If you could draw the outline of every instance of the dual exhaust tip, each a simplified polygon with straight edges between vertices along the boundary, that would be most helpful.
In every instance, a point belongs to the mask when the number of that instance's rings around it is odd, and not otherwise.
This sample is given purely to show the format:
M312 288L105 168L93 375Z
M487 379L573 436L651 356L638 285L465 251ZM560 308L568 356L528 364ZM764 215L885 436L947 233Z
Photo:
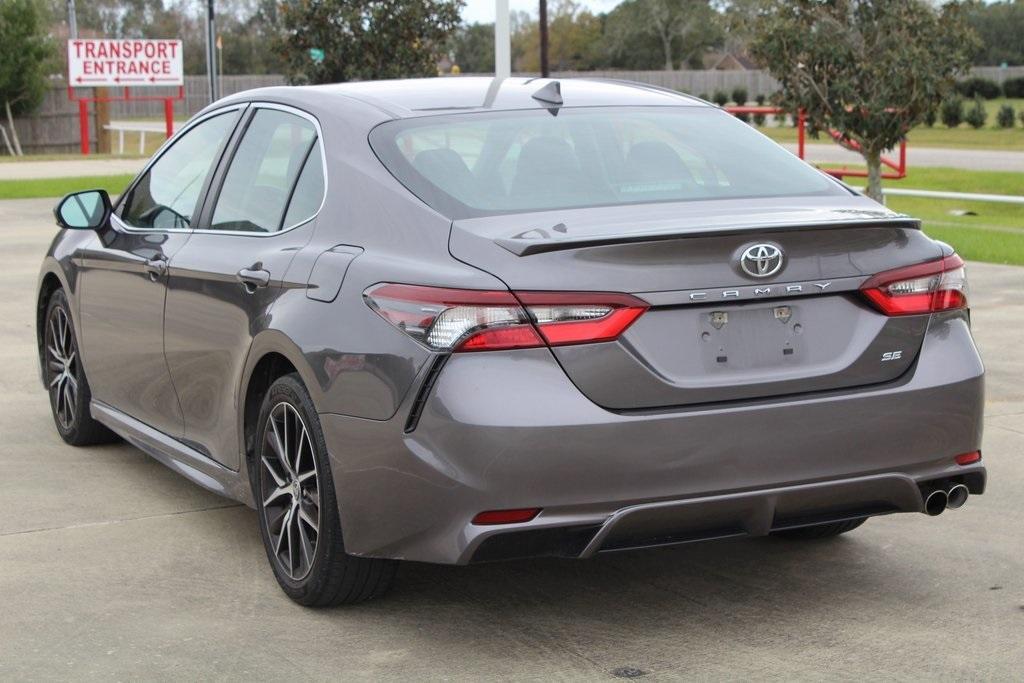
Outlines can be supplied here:
M924 513L930 516L938 516L947 509L958 509L966 503L969 497L969 490L966 485L960 483L951 485L948 489L937 488L924 493Z

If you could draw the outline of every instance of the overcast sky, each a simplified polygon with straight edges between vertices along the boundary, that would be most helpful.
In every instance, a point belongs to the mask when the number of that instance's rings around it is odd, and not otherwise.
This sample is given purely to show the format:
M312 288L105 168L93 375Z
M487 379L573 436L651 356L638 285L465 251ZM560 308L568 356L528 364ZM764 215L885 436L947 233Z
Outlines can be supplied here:
M462 12L462 19L467 23L490 23L494 21L495 15L495 0L465 0L466 4ZM616 6L622 0L582 0L578 3L594 12L605 12ZM509 0L510 10L515 11L527 11L534 15L537 14L538 4L537 0Z

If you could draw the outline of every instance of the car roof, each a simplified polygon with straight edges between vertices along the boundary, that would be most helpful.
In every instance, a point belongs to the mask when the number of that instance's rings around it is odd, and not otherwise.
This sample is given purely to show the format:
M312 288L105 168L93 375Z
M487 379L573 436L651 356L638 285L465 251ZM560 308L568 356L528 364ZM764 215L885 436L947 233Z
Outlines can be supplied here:
M284 94L282 90L290 90L292 95L307 102L313 100L325 106L332 99L355 99L379 109L393 118L401 118L459 112L551 108L555 106L573 107L596 106L714 106L697 98L674 91L646 84L608 79L582 78L556 79L526 78L506 78L458 76L433 78L354 82L289 88L272 88L275 94ZM550 99L553 92L562 98L561 106L553 104ZM249 96L257 96L262 91L250 91Z

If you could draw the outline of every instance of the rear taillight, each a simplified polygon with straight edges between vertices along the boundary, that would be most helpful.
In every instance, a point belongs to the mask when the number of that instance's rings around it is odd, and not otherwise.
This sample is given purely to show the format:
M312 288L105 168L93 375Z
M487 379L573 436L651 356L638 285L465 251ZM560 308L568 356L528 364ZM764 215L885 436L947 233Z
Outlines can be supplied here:
M630 295L615 293L525 292L463 290L400 284L379 284L363 293L368 305L386 320L419 342L435 350L456 351L500 350L610 341L622 334L648 307L646 303Z
M861 292L874 306L887 315L894 316L923 314L967 307L967 283L963 261L957 254L939 260L910 266L880 273L872 277L861 286Z

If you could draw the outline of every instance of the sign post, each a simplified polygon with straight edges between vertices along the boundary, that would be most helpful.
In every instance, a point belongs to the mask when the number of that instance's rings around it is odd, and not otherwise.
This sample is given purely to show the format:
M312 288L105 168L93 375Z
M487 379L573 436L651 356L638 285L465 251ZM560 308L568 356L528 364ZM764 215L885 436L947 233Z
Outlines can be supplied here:
M141 40L73 39L68 41L68 97L79 104L82 155L89 155L88 103L136 100L148 101L163 100L167 137L173 135L173 102L184 98L182 40ZM75 88L105 87L123 88L123 95L79 98L75 97ZM178 86L178 93L174 96L146 96L132 95L130 87L153 87L157 86Z

